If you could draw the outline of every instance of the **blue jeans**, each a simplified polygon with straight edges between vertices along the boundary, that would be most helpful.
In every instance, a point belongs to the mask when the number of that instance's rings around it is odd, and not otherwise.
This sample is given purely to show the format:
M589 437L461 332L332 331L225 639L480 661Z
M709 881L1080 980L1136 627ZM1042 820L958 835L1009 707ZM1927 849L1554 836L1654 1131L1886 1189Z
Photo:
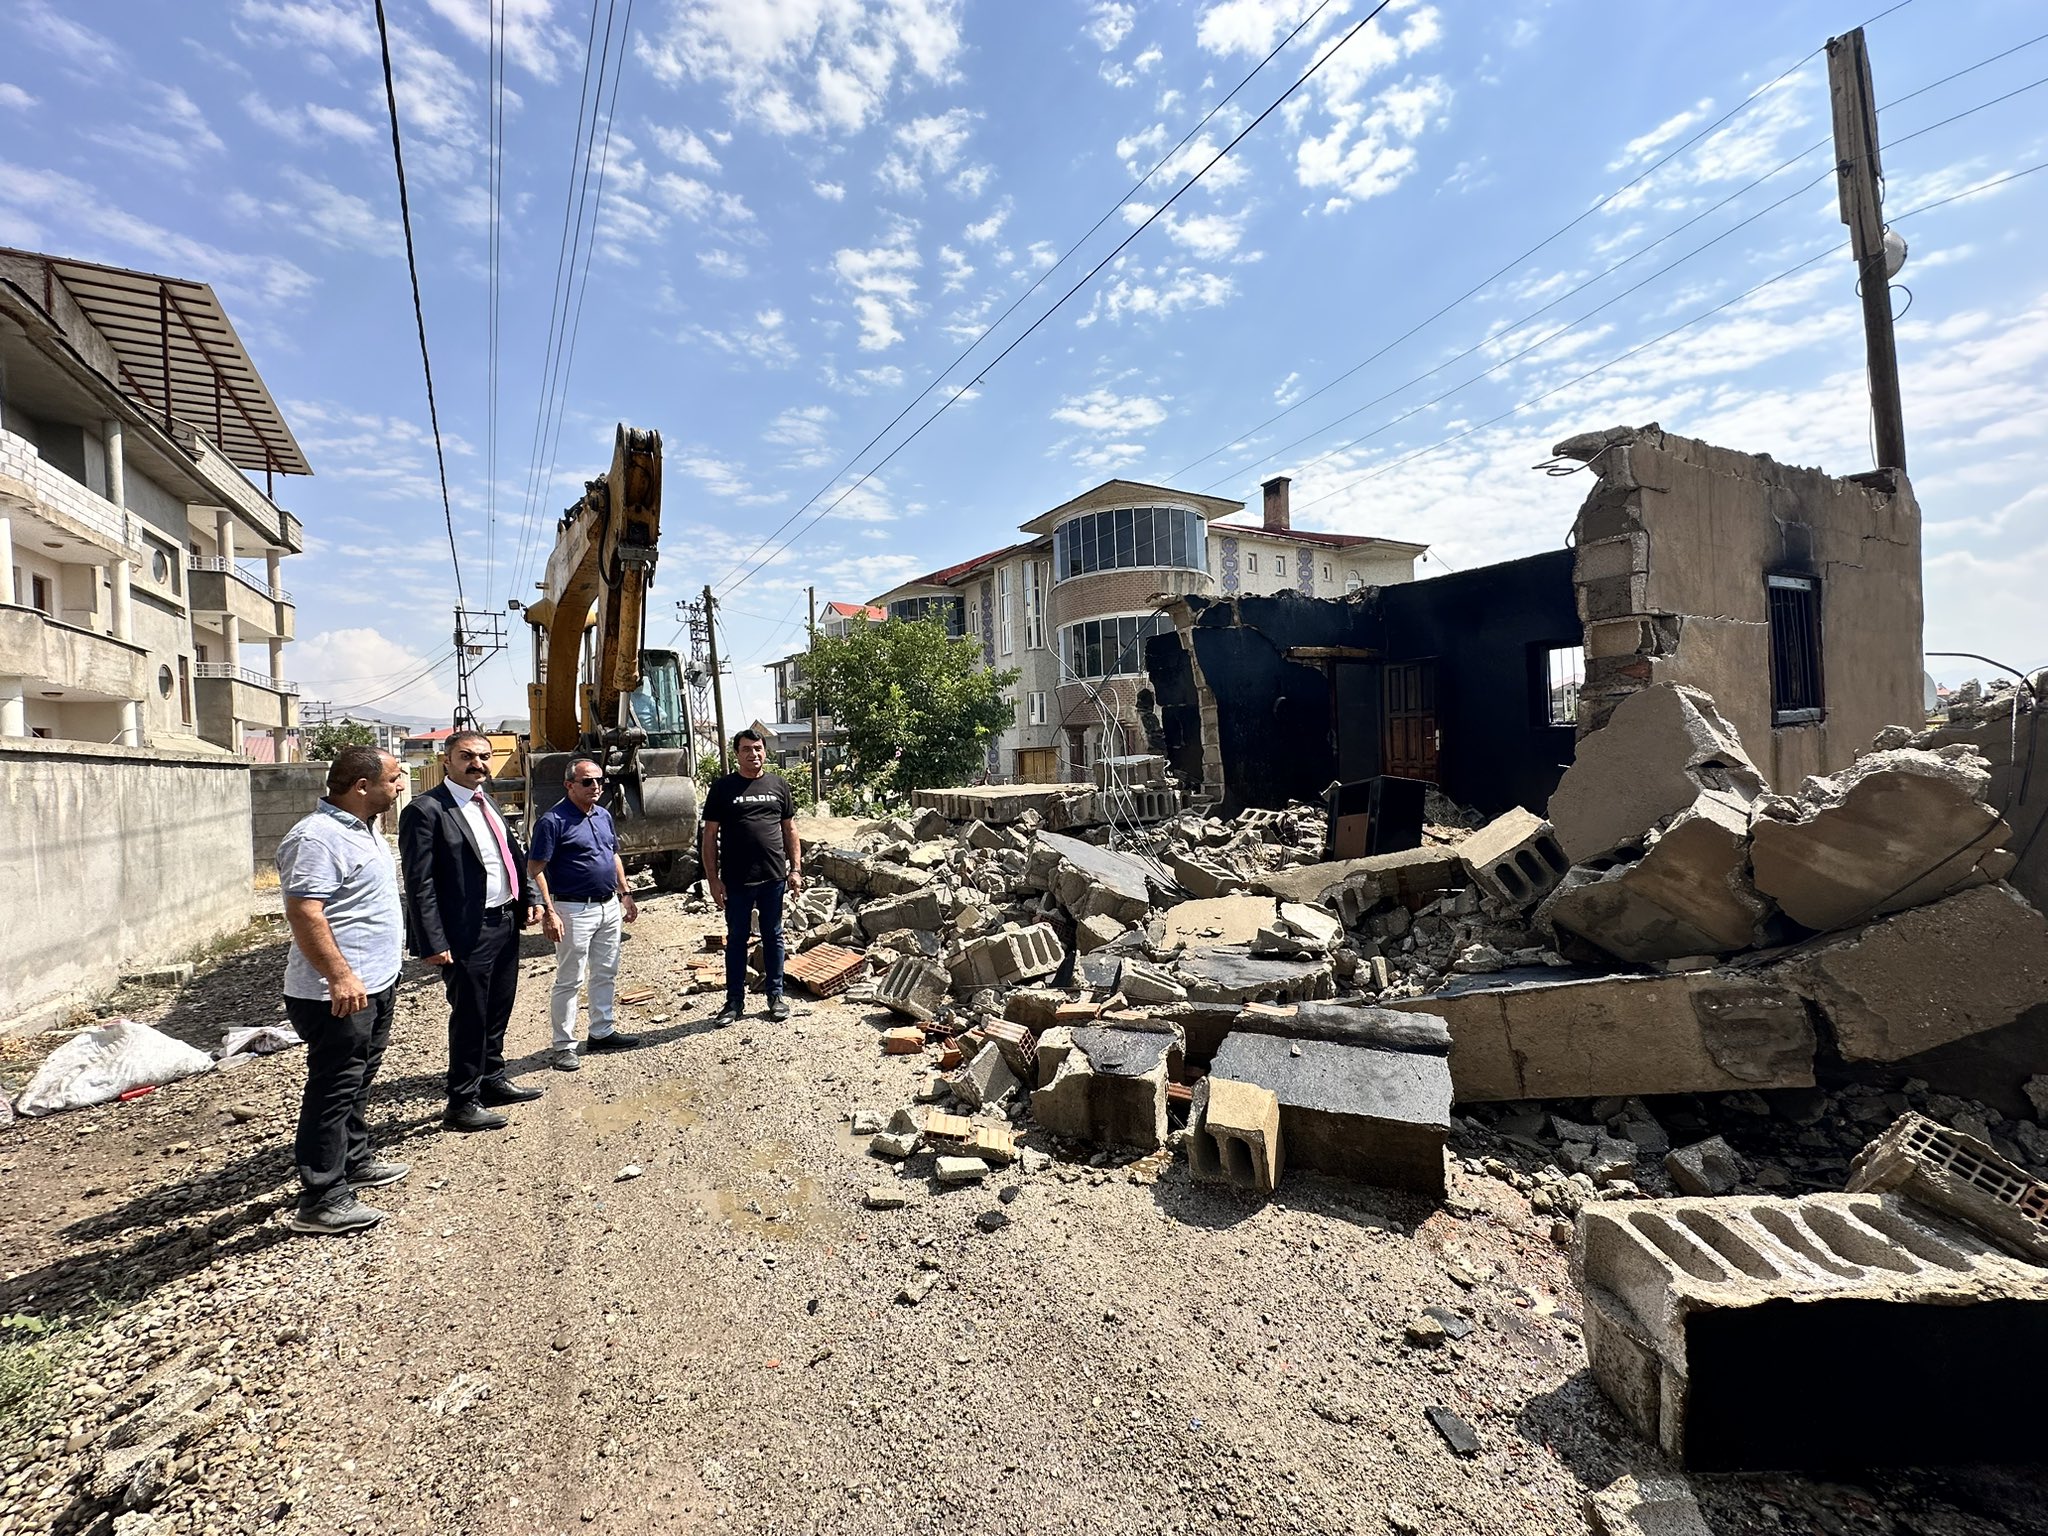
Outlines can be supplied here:
M742 1007L745 997L752 914L758 912L763 953L765 993L771 999L781 996L784 985L783 915L786 882L778 881L747 885L727 884L726 913L725 975L727 1004Z

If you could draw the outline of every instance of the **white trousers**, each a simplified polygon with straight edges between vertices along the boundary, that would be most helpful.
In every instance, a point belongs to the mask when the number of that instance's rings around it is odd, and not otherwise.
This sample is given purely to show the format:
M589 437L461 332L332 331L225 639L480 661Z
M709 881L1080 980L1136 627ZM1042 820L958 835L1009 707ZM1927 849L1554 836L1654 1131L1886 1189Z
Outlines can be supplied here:
M557 970L550 1001L553 1047L560 1050L574 1045L579 990L583 987L587 966L591 1037L600 1038L613 1032L616 982L622 931L622 905L616 897L602 903L557 900L555 904L565 932L556 949Z

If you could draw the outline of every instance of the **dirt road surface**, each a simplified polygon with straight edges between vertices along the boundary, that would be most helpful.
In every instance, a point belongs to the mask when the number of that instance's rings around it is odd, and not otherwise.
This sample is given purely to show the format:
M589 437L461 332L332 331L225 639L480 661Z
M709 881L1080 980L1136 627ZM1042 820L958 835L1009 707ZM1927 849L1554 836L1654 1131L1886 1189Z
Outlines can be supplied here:
M390 1218L352 1240L291 1237L289 1138L304 1066L296 1051L167 1087L143 1099L0 1129L5 1242L0 1311L0 1532L779 1532L1581 1533L1583 1496L1625 1470L1657 1471L1587 1376L1566 1252L1510 1185L1457 1168L1446 1209L1308 1176L1262 1204L1189 1181L1183 1160L1158 1176L1068 1151L1040 1171L1002 1170L977 1189L939 1190L926 1156L900 1169L868 1157L847 1116L909 1102L917 1066L878 1051L887 1016L865 1006L801 1001L793 1019L711 1029L716 993L685 994L713 914L665 896L648 901L625 949L622 986L655 994L620 1017L647 1045L558 1074L545 1064L548 953L530 938L510 1043L516 1075L547 1090L501 1133L457 1137L438 1129L445 1015L437 981L409 967L372 1119L381 1154L413 1163L408 1180L369 1196ZM1839 1486L1729 1478L1701 1491L1716 1531L1815 1530L1969 1536L2016 1530L2025 1490ZM284 943L276 929L178 993L119 997L123 1010L212 1049L223 1028L274 1016ZM158 1473L147 1511L116 1515L93 1491L130 1408L198 1372L215 1385ZM1477 1431L1477 1453L1457 1456L1427 1414L1447 1407ZM1426 1306L1471 1324L1462 1340L1420 1325ZM907 1194L904 1210L865 1208L876 1184ZM1026 1125L1025 1145L1059 1153Z

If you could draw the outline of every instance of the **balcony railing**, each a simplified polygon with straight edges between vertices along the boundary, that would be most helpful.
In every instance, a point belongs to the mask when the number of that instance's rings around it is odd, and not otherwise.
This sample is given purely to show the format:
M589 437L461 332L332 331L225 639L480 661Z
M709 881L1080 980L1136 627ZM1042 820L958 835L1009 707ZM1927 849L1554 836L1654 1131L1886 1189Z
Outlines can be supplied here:
M231 576L258 593L270 599L281 602L292 602L291 595L287 590L269 584L267 580L254 574L235 562L219 556L198 557L190 562L191 567L197 570L223 573Z
M296 696L300 691L298 683L273 678L249 668L230 663L218 662L197 662L193 670L198 679L222 679L239 681L278 694Z
M129 516L119 507L46 462L33 442L13 433L0 430L0 473L22 481L42 505L92 531L124 551L140 553L140 546L131 532Z

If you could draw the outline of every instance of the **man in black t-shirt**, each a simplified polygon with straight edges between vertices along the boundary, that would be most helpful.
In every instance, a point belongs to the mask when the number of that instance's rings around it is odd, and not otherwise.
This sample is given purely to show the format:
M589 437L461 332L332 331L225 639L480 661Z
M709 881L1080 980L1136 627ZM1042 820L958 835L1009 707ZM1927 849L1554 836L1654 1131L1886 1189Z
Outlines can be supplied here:
M743 1018L752 915L759 913L768 1018L782 1021L790 1015L783 997L784 965L782 930L785 893L801 890L801 849L794 826L795 800L785 779L765 770L766 744L756 732L746 728L732 741L739 771L721 776L711 787L705 809L702 836L702 861L711 894L726 916L725 972L727 1001L714 1022L722 1027Z

